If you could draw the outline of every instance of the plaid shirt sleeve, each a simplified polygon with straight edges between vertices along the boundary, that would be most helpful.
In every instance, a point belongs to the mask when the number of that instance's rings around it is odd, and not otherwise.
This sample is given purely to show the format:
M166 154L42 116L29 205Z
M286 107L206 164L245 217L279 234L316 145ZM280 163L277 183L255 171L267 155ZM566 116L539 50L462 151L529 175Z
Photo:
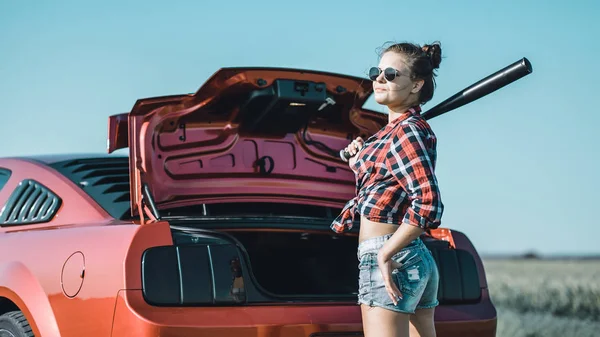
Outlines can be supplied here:
M432 133L427 132L425 128L417 123L401 123L391 138L390 150L386 156L386 164L388 169L407 193L411 203L407 210L402 222L425 229L436 228L440 225L444 206L441 200L437 179L434 172L435 162L436 141Z

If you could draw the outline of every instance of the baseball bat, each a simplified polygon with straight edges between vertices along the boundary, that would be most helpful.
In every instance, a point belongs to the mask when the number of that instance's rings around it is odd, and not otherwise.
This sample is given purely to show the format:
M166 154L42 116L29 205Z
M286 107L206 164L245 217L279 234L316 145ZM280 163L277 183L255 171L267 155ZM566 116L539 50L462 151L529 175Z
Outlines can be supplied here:
M515 62L482 79L462 90L433 107L422 114L423 118L428 120L465 105L472 102L497 90L527 75L531 74L533 70L530 62L527 58L523 58ZM343 149L340 152L340 157L346 161L352 156Z

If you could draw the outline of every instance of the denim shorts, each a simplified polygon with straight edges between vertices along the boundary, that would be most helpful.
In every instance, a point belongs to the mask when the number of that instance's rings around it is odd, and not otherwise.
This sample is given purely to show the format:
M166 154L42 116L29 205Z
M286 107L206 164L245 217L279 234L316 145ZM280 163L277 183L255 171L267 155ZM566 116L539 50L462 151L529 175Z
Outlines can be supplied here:
M439 271L431 253L419 237L393 256L394 260L402 265L392 272L392 279L402 294L402 299L397 300L397 306L393 303L386 290L377 261L377 252L392 235L388 235L367 239L361 242L358 247L359 273L359 280L358 303L385 308L397 312L413 314L416 309L431 308L436 307L439 303L437 298L439 283Z

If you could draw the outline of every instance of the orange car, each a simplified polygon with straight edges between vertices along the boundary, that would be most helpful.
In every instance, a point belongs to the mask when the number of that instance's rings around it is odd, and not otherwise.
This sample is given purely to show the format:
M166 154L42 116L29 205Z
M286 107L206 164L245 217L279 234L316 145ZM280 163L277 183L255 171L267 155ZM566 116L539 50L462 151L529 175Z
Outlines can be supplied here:
M354 192L354 176L337 152L358 135L369 136L385 124L387 116L362 108L371 93L371 83L363 78L313 71L265 68L230 68L218 70L195 94L139 99L129 113L109 117L108 153L129 147L129 155L62 155L0 159L0 336L180 336L236 336L337 337L362 335L360 310L356 302L358 263L356 255L358 223L350 234L338 235L329 230L331 221ZM439 306L435 316L438 336L495 336L496 311L489 297L484 269L478 253L464 234L443 227L423 235L440 268Z

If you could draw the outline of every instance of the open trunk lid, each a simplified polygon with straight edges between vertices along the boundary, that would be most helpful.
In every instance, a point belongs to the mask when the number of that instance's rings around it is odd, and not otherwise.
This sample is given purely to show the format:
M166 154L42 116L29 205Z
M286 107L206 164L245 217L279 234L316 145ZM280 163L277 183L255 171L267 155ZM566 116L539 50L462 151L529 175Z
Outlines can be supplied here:
M381 128L387 121L385 115L361 108L372 92L371 81L362 78L315 71L271 68L225 68L218 71L194 94L152 98L138 100L130 112L109 117L108 153L129 146L132 215L140 214L139 210L152 206L159 210L167 208L236 200L272 201L300 203L339 207L354 195L354 176L348 165L339 159L338 152L352 139L360 135L367 137ZM151 195L156 205L148 205L143 202L144 187Z

